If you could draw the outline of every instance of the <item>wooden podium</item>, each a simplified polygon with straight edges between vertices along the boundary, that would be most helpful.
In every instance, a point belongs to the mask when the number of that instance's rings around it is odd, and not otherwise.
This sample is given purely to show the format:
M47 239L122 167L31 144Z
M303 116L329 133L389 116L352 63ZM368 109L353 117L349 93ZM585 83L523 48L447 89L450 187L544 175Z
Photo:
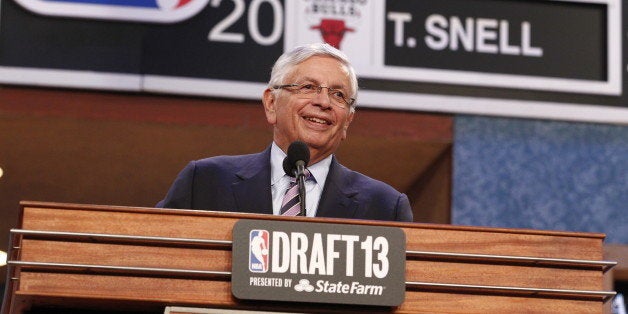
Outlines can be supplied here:
M290 218L274 216L215 212L28 202L22 202L18 229L11 230L7 285L1 313L21 313L48 308L163 313L166 308L203 308L290 312L325 312L466 313L602 313L605 302L616 293L602 290L603 273L616 263L602 260L604 234L487 228L408 223L395 223L315 218ZM379 225L403 228L407 239L405 301L397 308L263 301L243 301L232 297L230 285L232 226L241 218L266 220L309 221L338 224Z

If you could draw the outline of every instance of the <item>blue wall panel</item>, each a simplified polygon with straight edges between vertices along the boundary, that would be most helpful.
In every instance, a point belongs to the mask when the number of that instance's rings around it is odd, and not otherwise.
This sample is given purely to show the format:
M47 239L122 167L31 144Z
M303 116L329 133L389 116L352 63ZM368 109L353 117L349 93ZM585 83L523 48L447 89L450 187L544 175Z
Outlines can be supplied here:
M628 126L468 116L456 116L455 120L454 151L453 224L555 230L602 232L607 234L607 243L628 243Z

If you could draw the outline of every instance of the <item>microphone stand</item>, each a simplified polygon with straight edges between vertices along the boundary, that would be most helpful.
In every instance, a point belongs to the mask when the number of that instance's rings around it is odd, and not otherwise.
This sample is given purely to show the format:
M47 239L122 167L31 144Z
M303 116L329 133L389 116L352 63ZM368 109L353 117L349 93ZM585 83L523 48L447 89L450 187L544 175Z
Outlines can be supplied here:
M305 165L304 161L300 160L296 162L295 174L298 186L299 197L300 203L300 211L299 216L306 216L306 205L305 174Z

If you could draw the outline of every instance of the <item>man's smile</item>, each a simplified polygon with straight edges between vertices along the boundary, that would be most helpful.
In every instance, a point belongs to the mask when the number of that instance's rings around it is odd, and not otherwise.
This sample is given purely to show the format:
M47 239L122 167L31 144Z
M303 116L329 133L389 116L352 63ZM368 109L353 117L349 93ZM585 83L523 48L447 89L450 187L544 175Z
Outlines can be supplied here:
M321 117L309 116L302 116L302 118L308 121L319 124L326 125L332 125L332 122L327 119Z

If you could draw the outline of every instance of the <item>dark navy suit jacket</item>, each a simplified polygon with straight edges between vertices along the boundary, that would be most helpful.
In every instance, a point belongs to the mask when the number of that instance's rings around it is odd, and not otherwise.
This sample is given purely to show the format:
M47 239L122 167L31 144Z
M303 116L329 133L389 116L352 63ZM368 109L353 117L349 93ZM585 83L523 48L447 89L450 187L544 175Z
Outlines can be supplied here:
M271 190L270 147L261 153L235 156L218 156L191 162L181 171L164 199L158 203L157 207L254 213L273 214ZM317 211L316 217L328 217L396 221L412 221L413 215L407 196L388 185L342 166L333 158Z

